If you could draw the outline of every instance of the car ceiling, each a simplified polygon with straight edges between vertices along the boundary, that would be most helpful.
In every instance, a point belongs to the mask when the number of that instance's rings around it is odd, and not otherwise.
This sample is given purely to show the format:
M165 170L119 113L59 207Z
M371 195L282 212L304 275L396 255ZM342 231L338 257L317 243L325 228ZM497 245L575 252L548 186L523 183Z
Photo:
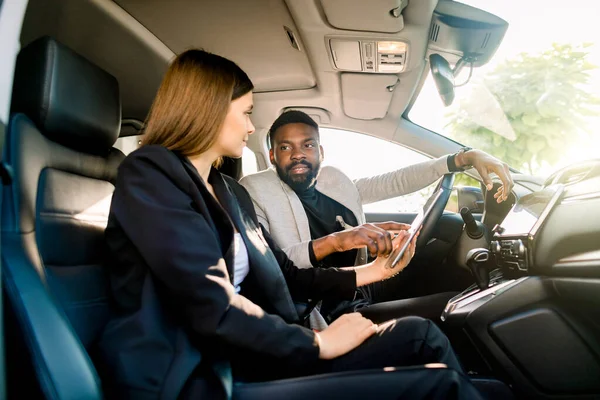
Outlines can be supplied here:
M394 139L400 119L424 77L429 25L437 0L410 0L402 12L403 26L397 33L365 31L364 2L355 0L223 0L216 1L178 0L30 0L21 38L23 47L41 35L51 35L83 55L117 77L121 87L124 118L144 119L163 75L174 55L188 48L199 47L232 59L248 72L256 87L254 121L258 131L264 131L285 108L304 108L324 125L369 133L390 140ZM336 70L331 62L325 37L333 35L359 38L398 39L410 43L405 71L397 75L399 83L391 94L385 88L390 83L377 74L344 74ZM369 16L387 21L391 18L390 11L403 0L373 0L369 3ZM341 16L348 22L356 21L356 29L338 29L328 21ZM292 47L285 28L294 35L299 45L299 50ZM362 115L348 115L351 105L363 111ZM377 112L370 113L370 107L378 108Z

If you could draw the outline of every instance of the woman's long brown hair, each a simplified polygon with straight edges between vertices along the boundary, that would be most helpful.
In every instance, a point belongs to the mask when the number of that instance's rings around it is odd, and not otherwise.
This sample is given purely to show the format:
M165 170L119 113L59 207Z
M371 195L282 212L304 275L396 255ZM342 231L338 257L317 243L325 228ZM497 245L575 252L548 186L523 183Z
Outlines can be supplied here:
M206 151L216 142L230 105L231 101L236 99L253 90L253 85L246 73L233 62L220 56L202 50L195 49L186 51L175 58L168 70L159 88L146 121L142 145L160 145L189 157L198 155Z

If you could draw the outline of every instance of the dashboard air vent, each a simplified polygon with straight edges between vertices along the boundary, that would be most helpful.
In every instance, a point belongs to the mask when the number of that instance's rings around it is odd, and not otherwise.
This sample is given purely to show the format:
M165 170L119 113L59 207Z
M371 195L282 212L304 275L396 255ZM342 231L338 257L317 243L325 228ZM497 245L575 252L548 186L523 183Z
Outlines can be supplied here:
M594 178L592 177L600 176L600 160L593 160L566 167L556 172L549 177L544 184L544 186L555 184L571 185L584 180Z
M429 36L430 41L435 42L437 42L440 29L440 25L433 23L430 30L430 38Z

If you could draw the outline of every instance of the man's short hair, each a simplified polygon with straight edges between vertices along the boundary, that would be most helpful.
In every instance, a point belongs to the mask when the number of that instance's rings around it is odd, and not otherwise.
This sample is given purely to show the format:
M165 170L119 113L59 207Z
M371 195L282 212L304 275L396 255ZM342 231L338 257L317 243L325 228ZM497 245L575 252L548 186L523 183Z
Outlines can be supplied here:
M275 120L270 128L268 133L269 139L269 143L271 148L273 147L274 135L277 130L281 127L288 124L293 123L302 123L308 125L312 127L317 131L317 136L319 133L319 128L317 123L307 114L301 111L294 110L290 110L283 113Z

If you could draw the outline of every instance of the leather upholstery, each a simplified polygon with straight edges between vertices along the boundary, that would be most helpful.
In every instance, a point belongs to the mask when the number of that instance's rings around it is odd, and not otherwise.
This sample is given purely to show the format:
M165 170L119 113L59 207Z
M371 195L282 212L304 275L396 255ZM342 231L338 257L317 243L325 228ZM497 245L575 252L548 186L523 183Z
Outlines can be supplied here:
M42 135L24 114L13 115L9 129L6 159L13 168L15 175L14 183L5 189L2 224L4 234L21 235L35 233L35 240L29 242L30 252L40 259L32 261L64 307L84 345L91 344L102 328L108 317L107 284L103 263L104 245L103 232L106 224L113 188L111 181L115 179L117 167L123 156L118 150L111 150L106 157L79 153L51 141Z
M12 113L25 113L47 137L53 141L82 152L105 155L117 139L120 130L121 112L118 83L115 78L71 50L48 37L44 37L33 42L21 51L17 59L17 66L14 79Z
M23 49L17 60L13 110L18 112L12 115L8 128L4 159L14 170L14 182L3 191L2 220L2 235L5 294L21 334L41 391L48 398L70 398L93 399L101 397L100 381L88 353L93 353L95 343L109 317L107 278L104 269L104 233L118 166L124 157L122 153L111 147L118 135L120 123L120 108L117 82L114 78L55 41L44 37ZM9 372L11 376L24 376L19 371Z
M8 398L30 398L31 393L42 393L46 399L100 399L102 395L98 377L90 359L57 303L44 285L32 260L33 234L18 235L12 234L2 235L3 289L7 298L5 314L14 315L15 319L5 321L5 339L8 355L6 366ZM26 352L10 353L15 347L19 349L24 348ZM32 369L36 376L28 373ZM16 343L19 339L26 343ZM18 357L17 361L10 356ZM18 337L15 332L23 336Z
M4 214L2 221L2 230L16 232L32 232L35 227L35 212L40 172L46 168L51 168L93 179L112 182L116 177L116 171L120 162L124 157L120 151L113 149L104 150L108 154L104 157L79 152L58 144L45 137L30 119L26 115L16 114L11 118L4 155L5 159L13 168L15 177L13 184L7 188L4 198L7 203L3 204Z

